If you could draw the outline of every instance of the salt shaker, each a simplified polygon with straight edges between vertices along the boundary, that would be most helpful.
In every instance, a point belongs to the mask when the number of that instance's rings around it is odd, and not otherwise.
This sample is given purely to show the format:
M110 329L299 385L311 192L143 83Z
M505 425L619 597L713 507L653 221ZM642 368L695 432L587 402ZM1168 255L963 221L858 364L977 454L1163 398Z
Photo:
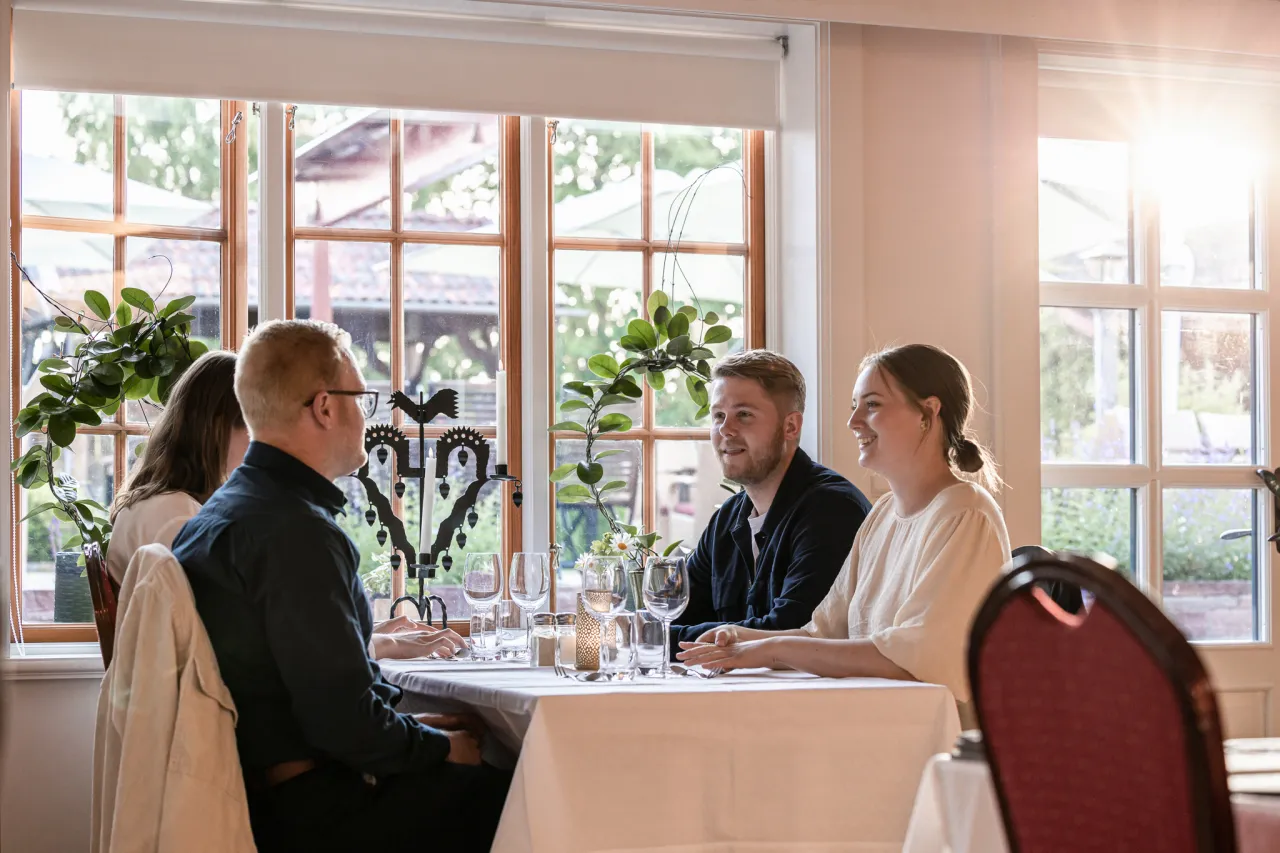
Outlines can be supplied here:
M571 663L576 661L576 614L571 613L556 614L556 663L563 668L572 664L566 664L566 660Z
M558 643L556 621L555 615L551 613L534 613L532 617L530 654L530 667L551 667L555 665Z

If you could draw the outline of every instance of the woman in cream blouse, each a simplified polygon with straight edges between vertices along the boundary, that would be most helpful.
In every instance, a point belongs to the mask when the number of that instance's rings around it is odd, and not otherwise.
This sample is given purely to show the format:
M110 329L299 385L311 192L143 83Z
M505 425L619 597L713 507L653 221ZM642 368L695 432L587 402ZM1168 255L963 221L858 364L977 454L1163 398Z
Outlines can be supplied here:
M937 347L915 344L888 349L865 359L855 386L849 427L859 442L859 464L883 477L890 487L861 526L843 569L809 624L800 630L772 632L722 626L681 647L680 661L721 670L766 667L798 670L829 677L875 677L932 682L949 687L965 714L969 693L965 664L968 630L975 612L1011 554L1004 518L990 492L1000 484L989 454L968 436L973 397L969 373L954 357Z

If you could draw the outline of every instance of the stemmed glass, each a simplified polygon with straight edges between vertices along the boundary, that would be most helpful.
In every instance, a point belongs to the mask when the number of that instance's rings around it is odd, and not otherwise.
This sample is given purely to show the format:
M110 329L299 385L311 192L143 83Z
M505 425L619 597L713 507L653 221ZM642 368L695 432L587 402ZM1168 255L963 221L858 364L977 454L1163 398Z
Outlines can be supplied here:
M545 553L518 552L513 555L508 582L508 587L511 598L524 613L528 637L531 641L531 614L548 599L550 588L549 554ZM527 643L526 648L532 649L531 643Z
M582 589L580 596L585 610L600 624L601 658L606 654L603 650L607 624L625 611L627 595L627 579L622 560L618 557L592 556L582 565Z
M495 553L470 553L466 558L463 580L463 592L465 598L474 610L482 608L487 611L492 611L501 594L502 580L499 555ZM483 635L479 638L479 644L483 646L484 639ZM496 612L494 625L496 630ZM474 638L473 646L477 645Z
M660 668L655 677L664 678L670 677L670 623L681 615L688 606L690 594L687 568L684 558L668 557L649 557L644 571L642 592L646 609L661 620L663 637L663 655Z

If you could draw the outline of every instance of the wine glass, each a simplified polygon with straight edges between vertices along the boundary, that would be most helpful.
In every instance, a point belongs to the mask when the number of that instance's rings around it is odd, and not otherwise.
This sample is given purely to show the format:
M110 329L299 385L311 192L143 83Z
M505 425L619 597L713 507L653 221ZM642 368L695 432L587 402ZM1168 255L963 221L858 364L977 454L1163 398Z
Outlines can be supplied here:
M508 582L508 588L511 598L527 617L547 600L550 590L549 554L545 553L525 552L518 552L513 555ZM526 633L531 637L531 619Z
M499 554L493 553L470 553L466 558L463 580L463 589L464 597L474 610L482 609L491 612L502 592L502 579ZM483 635L480 639L483 645Z
M580 594L584 609L600 624L601 659L605 657L604 648L607 624L625 611L627 595L627 579L622 558L609 556L593 556L587 559L581 569L582 581L582 590Z
M650 557L646 564L643 579L643 598L647 611L661 620L663 637L663 655L660 668L655 677L665 678L670 677L670 623L682 614L688 605L690 596L689 579L685 559L676 557Z

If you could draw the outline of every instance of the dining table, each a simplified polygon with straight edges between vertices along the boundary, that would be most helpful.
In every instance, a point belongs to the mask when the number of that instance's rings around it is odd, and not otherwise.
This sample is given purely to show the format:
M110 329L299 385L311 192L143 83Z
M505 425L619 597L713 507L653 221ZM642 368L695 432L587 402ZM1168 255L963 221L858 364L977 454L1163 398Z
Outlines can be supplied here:
M497 853L847 853L900 853L920 776L931 756L952 744L960 730L951 692L939 685L865 678L833 679L792 672L748 670L708 678L695 676L583 682L528 663L457 660L381 661L384 676L404 692L401 711L473 712L487 723L486 754L493 763L513 765L513 781L492 849Z

